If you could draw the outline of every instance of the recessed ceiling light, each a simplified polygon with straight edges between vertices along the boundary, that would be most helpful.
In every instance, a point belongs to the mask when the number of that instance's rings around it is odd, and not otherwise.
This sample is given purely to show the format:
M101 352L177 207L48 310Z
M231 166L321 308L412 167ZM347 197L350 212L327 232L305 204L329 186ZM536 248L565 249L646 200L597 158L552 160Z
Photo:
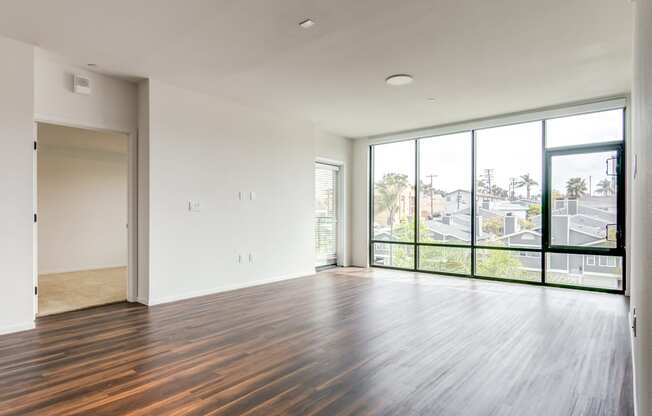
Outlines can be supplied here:
M94 63L88 63L87 66L90 67L95 67L98 65Z
M385 79L386 83L391 86L400 86L407 85L413 82L413 78L411 75L407 74L397 74L389 76Z
M430 102L433 103L434 101L435 103L436 99L437 98L431 97L427 99L429 103Z
M315 25L315 23L314 21L310 19L307 19L299 23L299 26L305 29L311 28L311 27Z

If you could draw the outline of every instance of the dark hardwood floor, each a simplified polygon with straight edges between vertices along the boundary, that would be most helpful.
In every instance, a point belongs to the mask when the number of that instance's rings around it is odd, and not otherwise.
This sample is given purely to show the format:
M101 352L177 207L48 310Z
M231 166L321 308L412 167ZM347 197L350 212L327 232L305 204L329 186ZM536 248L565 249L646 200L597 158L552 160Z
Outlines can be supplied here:
M619 415L632 415L632 381L626 298L622 296L451 278L381 270L355 272L350 269L153 307L119 304L38 319L36 330L0 337L0 415L468 415Z

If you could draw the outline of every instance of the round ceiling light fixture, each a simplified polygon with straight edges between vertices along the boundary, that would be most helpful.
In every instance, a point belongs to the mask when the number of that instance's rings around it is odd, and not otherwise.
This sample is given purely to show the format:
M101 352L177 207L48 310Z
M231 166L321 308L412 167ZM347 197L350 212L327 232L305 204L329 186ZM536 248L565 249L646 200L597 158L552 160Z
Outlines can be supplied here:
M386 78L385 82L389 85L392 86L402 86L406 85L411 84L414 80L412 76L408 74L395 74Z

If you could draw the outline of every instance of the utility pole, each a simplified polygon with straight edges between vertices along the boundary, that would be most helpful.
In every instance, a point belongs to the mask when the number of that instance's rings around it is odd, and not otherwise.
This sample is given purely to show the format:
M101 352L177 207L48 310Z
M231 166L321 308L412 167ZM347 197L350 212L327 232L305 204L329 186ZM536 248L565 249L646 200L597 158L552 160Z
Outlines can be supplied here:
M511 200L515 200L515 194L516 182L516 178L510 178L510 194Z
M484 169L484 174L480 177L485 180L489 194L491 194L492 188L492 182L494 174L494 169Z
M425 176L430 179L430 218L432 219L434 216L434 196L433 179L439 175L437 175L432 174L430 175Z

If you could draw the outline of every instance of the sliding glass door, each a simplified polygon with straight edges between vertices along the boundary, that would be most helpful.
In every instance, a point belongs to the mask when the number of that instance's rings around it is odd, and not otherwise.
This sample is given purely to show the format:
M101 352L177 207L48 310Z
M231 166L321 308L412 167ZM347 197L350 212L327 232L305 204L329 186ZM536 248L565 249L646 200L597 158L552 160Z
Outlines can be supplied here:
M459 132L371 146L370 191L370 261L373 266L510 281L594 289L621 293L624 289L624 151L624 107L611 110Z
M319 268L337 265L338 239L338 200L339 168L336 166L318 163L315 166L315 237L316 267Z

